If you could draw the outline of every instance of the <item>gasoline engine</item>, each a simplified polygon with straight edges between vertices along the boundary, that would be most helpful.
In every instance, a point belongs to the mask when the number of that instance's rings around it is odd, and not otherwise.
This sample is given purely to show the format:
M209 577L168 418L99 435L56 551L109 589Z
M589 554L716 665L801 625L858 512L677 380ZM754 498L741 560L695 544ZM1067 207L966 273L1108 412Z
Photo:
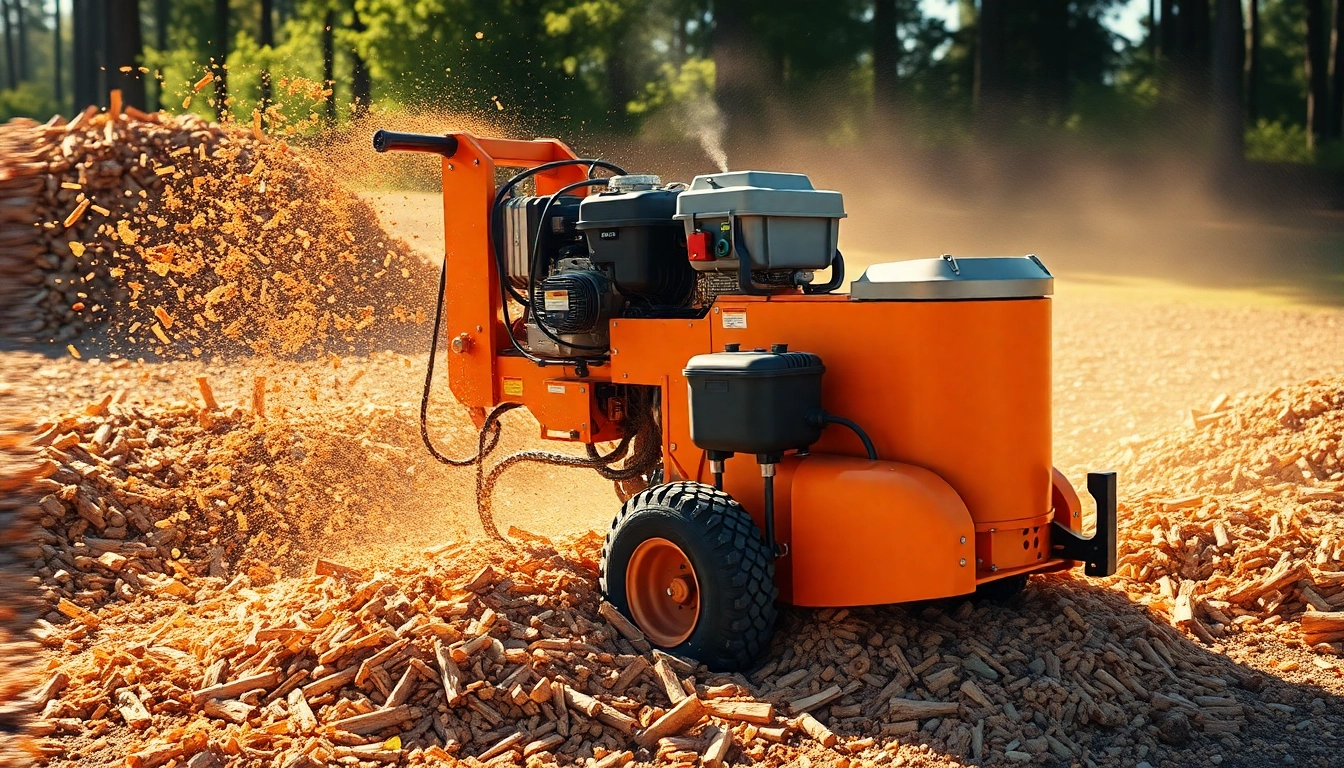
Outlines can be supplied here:
M609 353L609 320L621 317L644 318L701 317L717 295L737 293L758 294L802 286L807 294L832 291L843 281L843 264L836 248L838 218L845 216L839 193L814 190L806 176L786 173L740 172L697 176L692 184L663 184L659 176L626 174L569 185L606 187L583 197L567 194L503 197L496 209L510 290L521 295L527 352L551 359L600 358ZM825 285L811 286L813 272L833 266L833 278Z

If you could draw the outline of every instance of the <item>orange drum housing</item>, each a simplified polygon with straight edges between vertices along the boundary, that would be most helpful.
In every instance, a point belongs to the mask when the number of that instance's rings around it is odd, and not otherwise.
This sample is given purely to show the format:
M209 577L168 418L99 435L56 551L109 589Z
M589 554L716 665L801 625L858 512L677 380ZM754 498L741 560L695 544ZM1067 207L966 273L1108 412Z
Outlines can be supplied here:
M546 196L591 193L590 166L557 140L511 141L460 134L421 136L379 133L374 146L442 154L446 243L443 338L452 340L447 367L452 393L490 430L486 410L520 403L537 417L543 438L594 445L636 436L636 445L656 438L657 473L634 479L592 459L635 496L621 509L604 549L602 585L610 601L644 628L652 641L722 668L744 667L764 646L773 625L774 599L807 607L871 605L964 595L990 583L1022 585L1027 574L1084 566L1090 576L1115 570L1115 485L1113 473L1089 474L1088 490L1098 501L1097 533L1084 539L1078 495L1051 462L1051 273L1035 258L929 259L873 265L841 295L843 263L833 245L842 211L838 193L814 190L803 176L748 171L697 178L676 204L684 232L648 218L644 201L673 194L653 176L623 176L581 202L578 223L547 219L553 233L585 232L591 259L572 238L548 268L519 235L510 238L508 259L496 255L497 166L533 169L537 198L521 201L547 215ZM694 442L685 369L690 359L729 348L767 351L775 344L821 357L821 408L859 427L855 433L830 425L816 442L767 457L739 453L723 463ZM726 276L742 289L689 294L684 307L665 312L652 304L606 316L612 297L584 304L584 325L565 291L583 280L553 281L527 298L522 318L508 312L509 294L561 270L588 270L619 296L622 264L602 274L601 258L631 259L630 238L675 238L689 265L668 262L667 241L660 246L660 274L702 282ZM798 274L830 264L832 282L811 288ZM526 344L539 335L573 358L549 358ZM583 332L561 337L536 324L562 321ZM603 220L584 212L593 201L608 203ZM631 420L635 402L652 410L642 421ZM720 198L753 210L718 209ZM870 437L874 460L858 435Z

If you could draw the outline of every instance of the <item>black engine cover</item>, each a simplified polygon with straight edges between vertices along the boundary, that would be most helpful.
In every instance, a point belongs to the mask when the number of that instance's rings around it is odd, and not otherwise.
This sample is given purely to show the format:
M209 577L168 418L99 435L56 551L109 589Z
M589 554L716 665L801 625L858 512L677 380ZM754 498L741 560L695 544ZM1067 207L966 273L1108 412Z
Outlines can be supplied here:
M612 290L610 280L598 271L568 271L551 275L540 282L533 297L533 311L546 328L557 334L577 334L593 332L608 315L608 297Z

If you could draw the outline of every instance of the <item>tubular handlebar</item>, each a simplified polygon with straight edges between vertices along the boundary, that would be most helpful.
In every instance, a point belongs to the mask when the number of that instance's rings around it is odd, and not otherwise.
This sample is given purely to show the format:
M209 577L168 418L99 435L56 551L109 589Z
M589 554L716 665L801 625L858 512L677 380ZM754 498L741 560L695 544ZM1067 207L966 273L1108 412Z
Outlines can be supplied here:
M433 135L393 132L380 129L373 134L373 148L380 153L390 151L407 151L437 153L450 158L456 153L458 146L458 138L450 135Z

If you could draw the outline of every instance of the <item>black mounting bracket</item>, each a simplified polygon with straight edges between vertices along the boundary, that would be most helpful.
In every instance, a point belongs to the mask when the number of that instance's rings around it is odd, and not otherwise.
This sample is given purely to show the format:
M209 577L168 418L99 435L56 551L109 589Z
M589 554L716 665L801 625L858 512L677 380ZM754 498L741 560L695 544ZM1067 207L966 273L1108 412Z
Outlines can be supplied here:
M1117 570L1117 506L1116 472L1106 472L1089 472L1087 478L1087 490L1096 502L1097 509L1096 530L1091 538L1084 538L1057 522L1052 522L1052 551L1054 556L1062 559L1080 561L1085 564L1085 574L1094 577L1112 576Z

